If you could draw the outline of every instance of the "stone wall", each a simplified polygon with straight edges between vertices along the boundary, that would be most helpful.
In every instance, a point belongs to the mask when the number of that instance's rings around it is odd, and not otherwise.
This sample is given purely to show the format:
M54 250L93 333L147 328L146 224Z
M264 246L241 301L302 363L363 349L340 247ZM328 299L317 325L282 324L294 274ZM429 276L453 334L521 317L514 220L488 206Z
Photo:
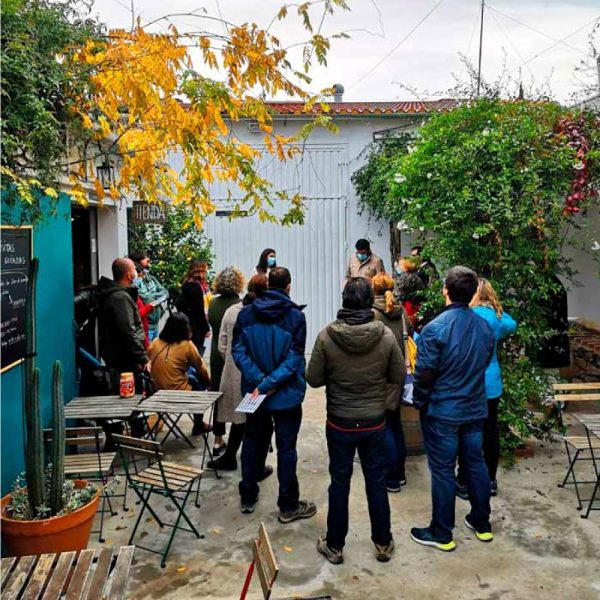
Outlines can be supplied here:
M600 381L600 331L594 328L585 325L581 323L577 323L572 328L570 334L571 342L572 362L571 373L574 381L583 381L596 382Z

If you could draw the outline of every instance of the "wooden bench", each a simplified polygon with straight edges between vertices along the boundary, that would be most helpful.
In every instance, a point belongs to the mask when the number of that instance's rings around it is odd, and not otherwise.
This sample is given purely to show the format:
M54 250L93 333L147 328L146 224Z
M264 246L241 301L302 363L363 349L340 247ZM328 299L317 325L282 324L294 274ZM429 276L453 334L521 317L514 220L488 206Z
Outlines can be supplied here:
M1 595L3 600L31 599L54 600L64 597L68 600L120 600L126 597L129 572L134 551L134 546L124 546L118 548L88 549L77 552L70 552L5 558L1 559Z

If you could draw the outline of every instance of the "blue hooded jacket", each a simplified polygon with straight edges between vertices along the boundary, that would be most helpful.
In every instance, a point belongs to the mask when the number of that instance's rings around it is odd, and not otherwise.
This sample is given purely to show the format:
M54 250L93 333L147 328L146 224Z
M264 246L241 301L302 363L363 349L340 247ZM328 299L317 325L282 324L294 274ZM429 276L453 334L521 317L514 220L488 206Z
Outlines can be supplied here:
M475 314L466 304L454 303L445 308L439 316L428 324L422 331L417 343L417 354L414 377L415 381L415 403L427 406L427 415L455 423L465 423L486 417L488 412L485 385L485 373L492 357L495 342L493 332L485 320ZM423 385L429 372L433 374L433 385L429 388Z
M504 311L500 319L493 308L485 306L477 306L472 309L476 314L484 319L493 331L495 340L492 359L485 373L485 380L486 394L488 399L498 399L502 394L503 388L502 381L501 370L497 355L497 342L516 330L517 324L513 318Z
M303 401L306 389L305 367L306 321L301 308L292 301L282 290L269 290L264 297L256 299L252 304L242 309L238 316L233 334L232 355L235 363L242 375L242 394L250 393L257 387L260 393L273 392L263 401L264 408L272 410L282 410L294 407Z

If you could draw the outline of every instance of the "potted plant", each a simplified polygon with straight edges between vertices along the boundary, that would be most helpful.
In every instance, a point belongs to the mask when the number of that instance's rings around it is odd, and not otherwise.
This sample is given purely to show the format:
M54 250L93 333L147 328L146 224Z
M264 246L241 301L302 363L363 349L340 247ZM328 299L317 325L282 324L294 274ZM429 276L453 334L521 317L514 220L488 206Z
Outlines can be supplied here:
M39 370L35 365L35 292L39 259L33 258L30 267L26 305L26 344L24 402L25 436L24 449L26 470L24 486L22 478L18 478L11 493L0 500L2 535L8 555L16 556L86 549L99 498L99 489L84 480L66 481L64 475L65 427L62 376L62 367L59 361L54 364L52 394L53 424L50 464L45 468L43 431L39 395Z

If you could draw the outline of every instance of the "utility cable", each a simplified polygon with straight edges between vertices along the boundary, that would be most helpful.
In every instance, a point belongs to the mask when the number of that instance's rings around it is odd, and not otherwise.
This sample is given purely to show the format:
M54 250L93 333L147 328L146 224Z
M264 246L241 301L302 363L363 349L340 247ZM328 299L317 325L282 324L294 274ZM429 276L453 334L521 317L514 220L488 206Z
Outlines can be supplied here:
M430 10L390 51L363 75L348 87L351 89L360 83L370 75L394 53L403 43L409 39L412 35L437 9L443 2L445 0L439 0Z

